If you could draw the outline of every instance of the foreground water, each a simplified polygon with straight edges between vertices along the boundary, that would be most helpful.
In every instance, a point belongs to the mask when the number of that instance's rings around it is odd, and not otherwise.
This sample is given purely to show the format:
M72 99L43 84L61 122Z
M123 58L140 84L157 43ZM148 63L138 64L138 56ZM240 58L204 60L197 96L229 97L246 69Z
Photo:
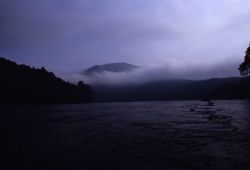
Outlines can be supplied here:
M48 169L165 169L249 169L250 165L250 103L242 100L233 100L229 101L214 101L214 103L210 103L199 101L174 101L152 102L110 103L75 105L35 106L2 107L0 108L1 117L0 122L2 163L0 169Z

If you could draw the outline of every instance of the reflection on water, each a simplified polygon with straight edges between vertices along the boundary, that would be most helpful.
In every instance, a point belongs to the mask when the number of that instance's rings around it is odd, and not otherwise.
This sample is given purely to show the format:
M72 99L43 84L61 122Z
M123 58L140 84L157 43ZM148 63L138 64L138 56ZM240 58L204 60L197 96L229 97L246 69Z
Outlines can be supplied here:
M1 144L5 159L6 165L29 168L44 169L248 169L250 162L250 103L242 100L233 100L231 101L214 101L214 103L210 103L198 101L175 101L153 102L109 103L74 105L40 106L6 107L1 108L0 130L3 137Z

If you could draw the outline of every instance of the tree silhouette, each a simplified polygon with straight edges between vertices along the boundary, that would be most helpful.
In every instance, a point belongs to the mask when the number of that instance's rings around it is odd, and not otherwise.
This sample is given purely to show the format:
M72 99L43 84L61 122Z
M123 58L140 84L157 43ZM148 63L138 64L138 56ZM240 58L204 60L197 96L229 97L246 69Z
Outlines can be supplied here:
M245 56L244 61L240 66L239 70L242 76L246 76L250 75L250 45L247 49Z
M83 81L80 81L76 84L79 86L84 86L85 85Z
M53 72L49 72L43 67L39 69L34 68L24 65L19 65L14 62L8 60L4 58L0 57L0 105L3 104L51 104L74 103L78 103L91 102L92 100L93 91L90 86L81 81L76 85L65 81L55 76Z

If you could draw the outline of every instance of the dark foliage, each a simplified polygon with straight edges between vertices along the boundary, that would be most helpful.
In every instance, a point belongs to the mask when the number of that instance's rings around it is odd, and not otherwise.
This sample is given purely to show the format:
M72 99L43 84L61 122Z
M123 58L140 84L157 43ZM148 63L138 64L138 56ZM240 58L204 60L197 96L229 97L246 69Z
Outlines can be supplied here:
M239 69L242 76L246 76L250 75L250 47L248 47L244 58L244 62L241 64Z
M92 94L92 90L90 86L86 85L82 82L80 82L76 85L66 82L61 79L56 77L52 72L48 72L43 66L41 69L31 68L25 65L20 65L0 57L0 104L39 104L72 103L78 103L91 101Z

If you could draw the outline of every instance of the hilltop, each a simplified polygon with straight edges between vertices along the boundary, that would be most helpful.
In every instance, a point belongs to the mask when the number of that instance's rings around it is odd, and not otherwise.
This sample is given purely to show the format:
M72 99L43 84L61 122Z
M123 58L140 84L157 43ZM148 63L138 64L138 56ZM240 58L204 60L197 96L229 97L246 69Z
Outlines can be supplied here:
M125 72L129 72L138 68L140 67L131 64L120 62L122 63L112 63L100 65L95 65L89 68L84 71L83 70L83 74L87 74L88 75L97 73L108 72L113 72L118 73Z

